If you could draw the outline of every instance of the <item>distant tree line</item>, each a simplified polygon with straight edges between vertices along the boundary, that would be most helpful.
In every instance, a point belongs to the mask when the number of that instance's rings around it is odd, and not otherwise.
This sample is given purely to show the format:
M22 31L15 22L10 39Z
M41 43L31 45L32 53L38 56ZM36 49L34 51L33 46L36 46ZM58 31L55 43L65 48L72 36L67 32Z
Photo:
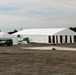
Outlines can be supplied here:
M68 28L76 32L76 27L72 27Z
M17 32L19 31L15 29L14 31L8 32L8 34L12 34Z

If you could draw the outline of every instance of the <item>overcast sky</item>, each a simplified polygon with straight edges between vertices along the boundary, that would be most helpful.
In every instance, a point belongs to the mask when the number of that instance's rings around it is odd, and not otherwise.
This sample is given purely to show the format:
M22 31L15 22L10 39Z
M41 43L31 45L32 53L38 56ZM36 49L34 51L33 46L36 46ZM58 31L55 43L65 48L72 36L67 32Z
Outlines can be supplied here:
M8 31L11 30L11 31L15 29L26 28L47 28L51 27L49 28L54 27L75 27L76 25L76 0L0 0L0 29L4 31Z

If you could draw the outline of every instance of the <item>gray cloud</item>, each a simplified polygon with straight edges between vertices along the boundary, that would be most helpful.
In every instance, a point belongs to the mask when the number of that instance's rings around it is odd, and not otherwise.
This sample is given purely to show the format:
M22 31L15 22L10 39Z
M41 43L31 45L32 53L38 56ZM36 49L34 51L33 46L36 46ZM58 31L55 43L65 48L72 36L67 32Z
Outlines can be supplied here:
M48 0L26 0L28 1L24 0L0 0L0 6L2 6L0 11L0 27L5 27L6 25L7 29L12 28L21 28L19 27L26 28L37 28L44 27L42 28L47 27L62 27L75 26L76 22L75 23L76 17L76 11L75 9L76 5L76 1L74 0L50 0L46 1ZM3 8L5 9L2 10L2 8Z

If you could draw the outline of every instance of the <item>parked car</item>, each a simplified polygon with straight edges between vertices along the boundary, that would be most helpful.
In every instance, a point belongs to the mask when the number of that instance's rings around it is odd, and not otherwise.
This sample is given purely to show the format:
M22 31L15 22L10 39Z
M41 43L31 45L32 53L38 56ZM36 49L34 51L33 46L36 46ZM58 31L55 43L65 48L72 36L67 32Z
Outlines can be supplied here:
M13 40L8 38L1 38L0 41L0 45L3 46L12 46L13 44Z

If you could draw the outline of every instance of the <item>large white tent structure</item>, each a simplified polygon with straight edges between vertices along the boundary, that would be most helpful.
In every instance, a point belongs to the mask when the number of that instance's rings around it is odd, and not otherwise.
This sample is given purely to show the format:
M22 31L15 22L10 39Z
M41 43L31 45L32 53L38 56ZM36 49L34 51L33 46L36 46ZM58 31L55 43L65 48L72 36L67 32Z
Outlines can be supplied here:
M17 45L18 43L18 38L15 36L11 35L6 32L0 32L0 39L3 38L8 38L13 40L13 45Z
M75 42L75 38L74 38L76 35L76 33L73 31L67 28L47 28L43 29L25 29L16 33L12 34L16 36L19 35L21 36L21 40L22 39L26 37L28 37L30 41L31 42L44 43L74 43Z

